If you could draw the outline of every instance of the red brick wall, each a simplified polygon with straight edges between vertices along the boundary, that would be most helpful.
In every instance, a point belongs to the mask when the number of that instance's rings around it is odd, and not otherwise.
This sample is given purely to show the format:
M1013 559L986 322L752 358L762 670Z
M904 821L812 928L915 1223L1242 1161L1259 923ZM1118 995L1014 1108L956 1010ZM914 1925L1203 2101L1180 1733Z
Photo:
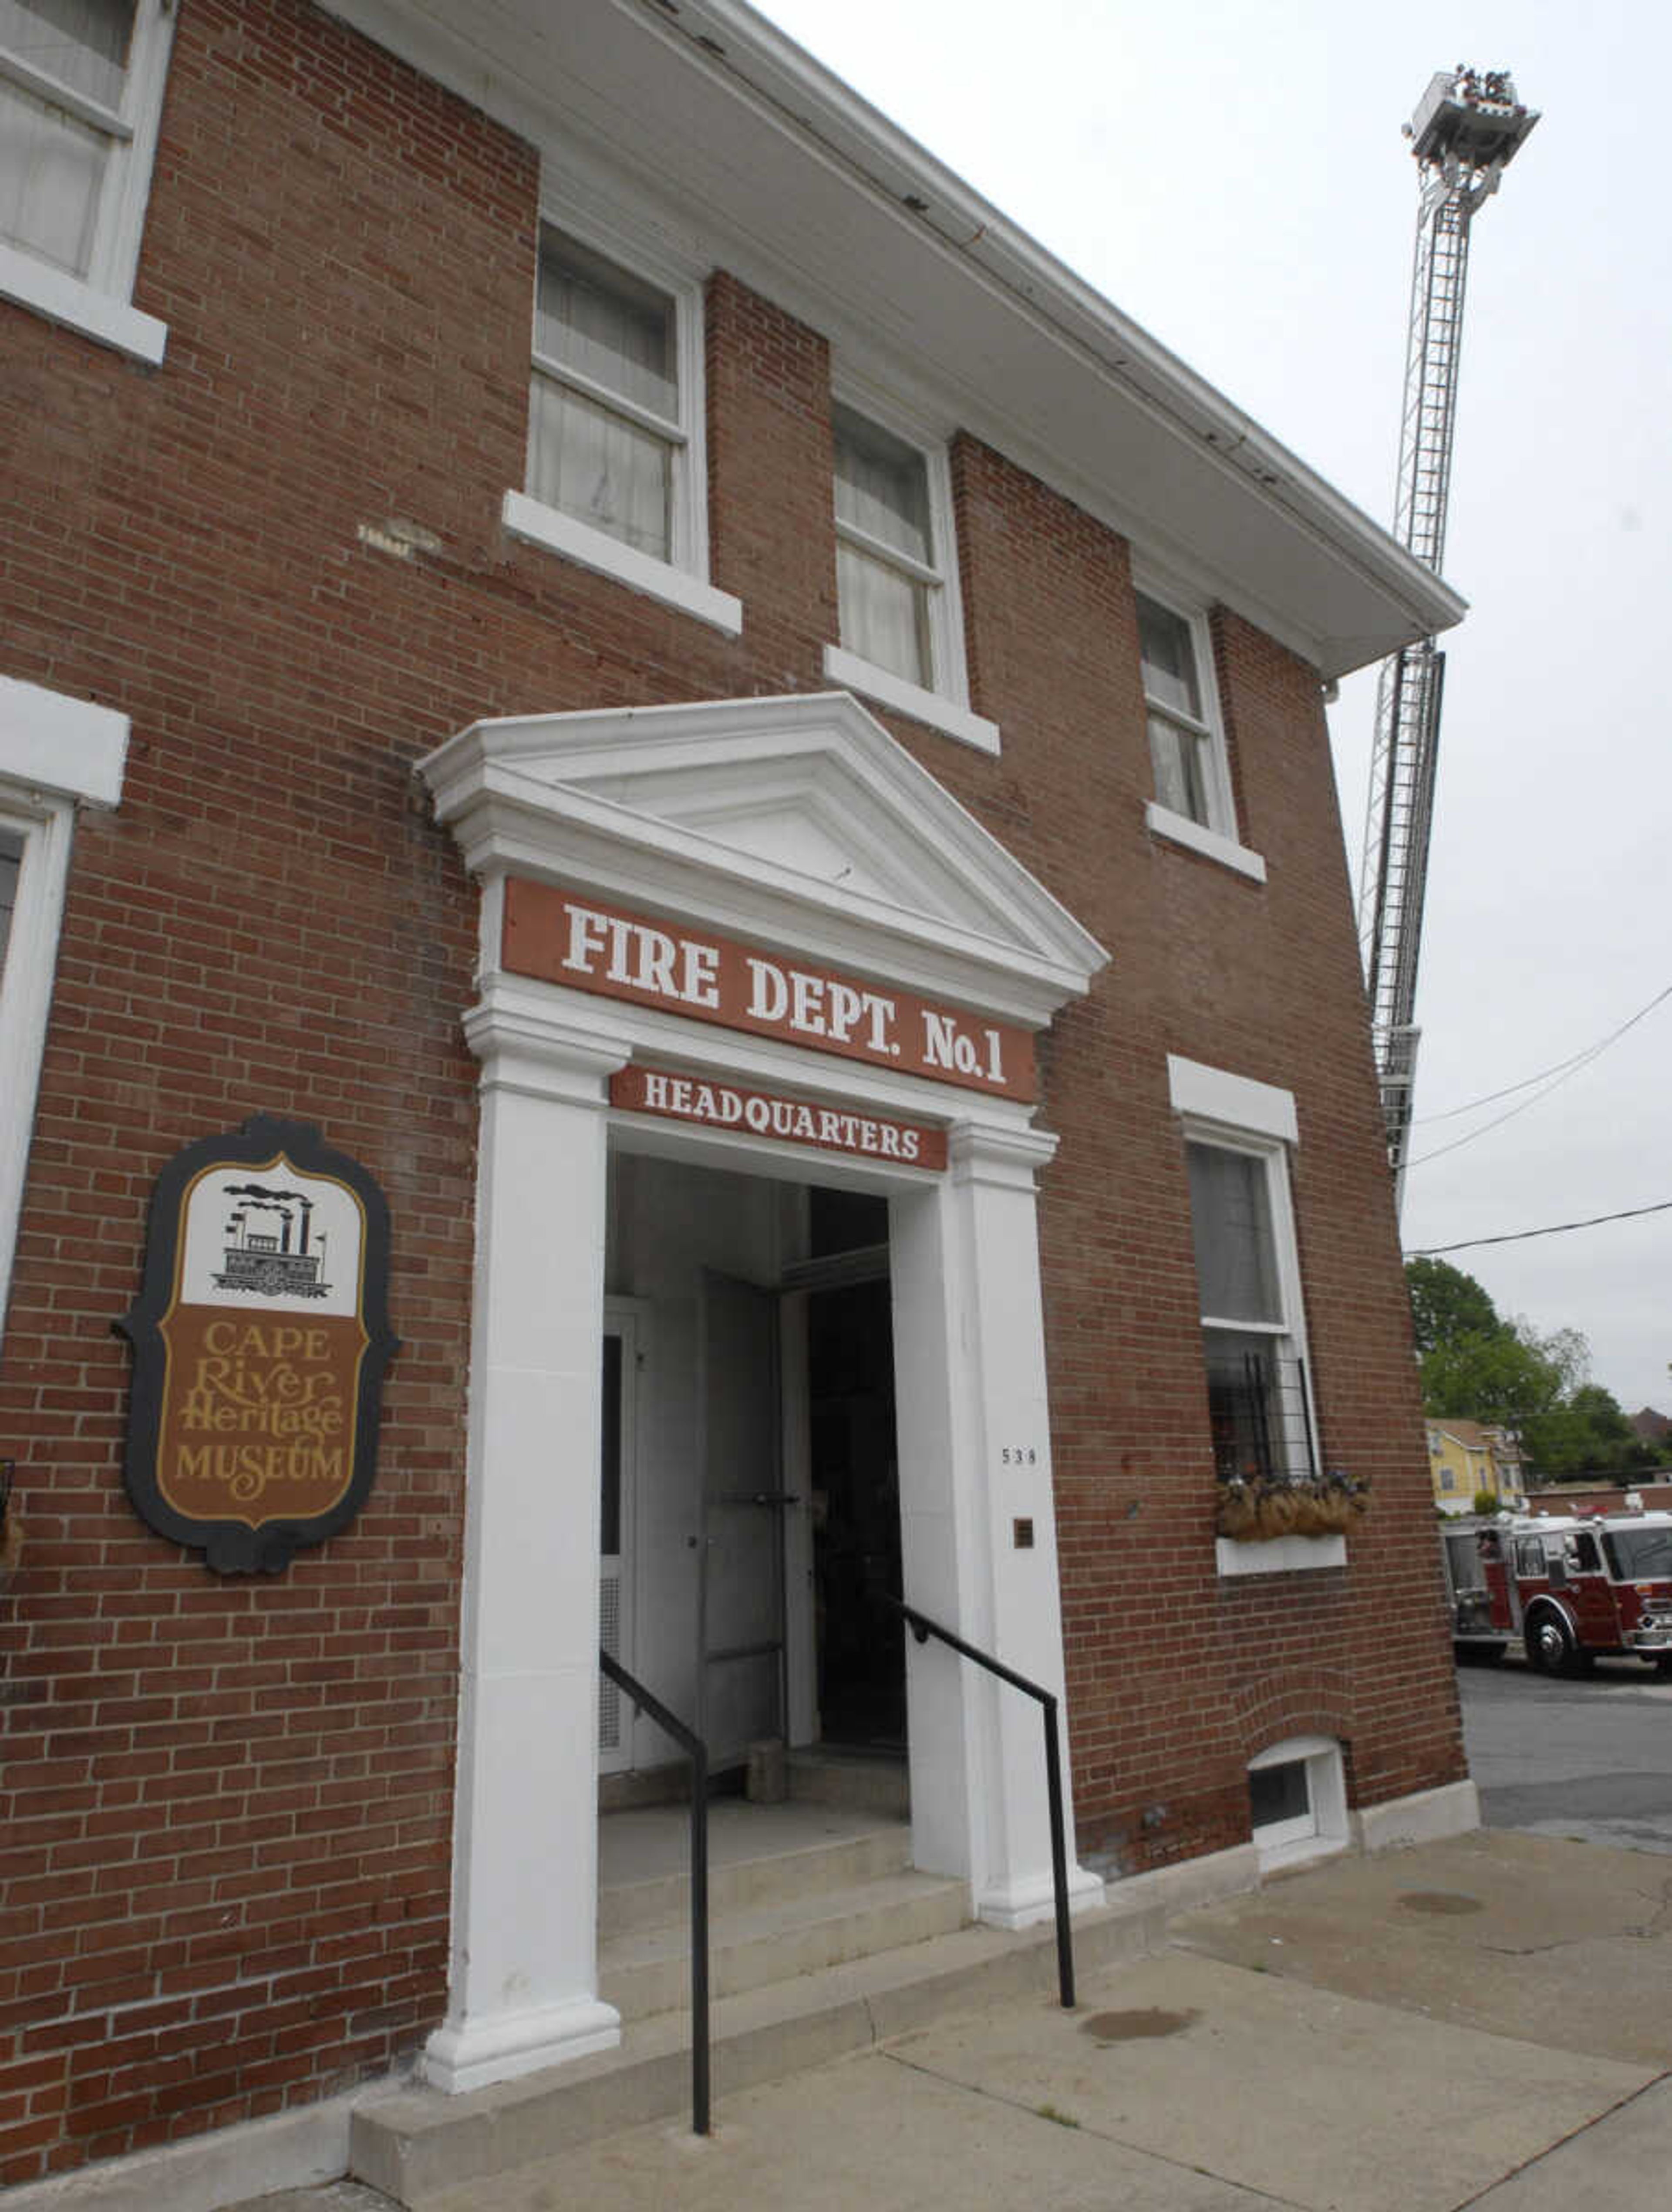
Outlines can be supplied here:
M443 2007L476 1097L457 1018L471 1000L476 898L415 795L412 763L454 729L485 715L815 689L835 623L826 343L721 271L708 288L712 574L746 609L737 641L501 532L500 499L521 480L538 177L531 150L300 0L183 0L137 301L169 324L168 359L156 374L0 303L0 626L5 672L120 707L134 722L124 805L79 830L0 1386L27 1552L0 1615L8 1743L0 1803L0 2183L321 2095L415 2049ZM1231 617L1215 633L1246 838L1271 864L1264 889L1146 834L1149 773L1125 545L983 446L960 439L953 459L974 705L1004 727L997 761L891 716L894 732L1112 951L1107 977L1045 1042L1046 1120L1064 1139L1041 1212L1080 1840L1135 1867L1243 1837L1247 1756L1280 1735L1324 1729L1346 1739L1361 1802L1455 1778L1462 1766L1433 1554L1430 1494L1317 685L1293 658ZM273 1583L222 1582L141 1527L119 1486L128 1359L110 1324L134 1299L151 1182L179 1146L260 1109L312 1119L380 1179L395 1217L391 1310L404 1344L391 1370L377 1487L355 1528ZM1324 1452L1379 1486L1348 1571L1220 1585L1182 1152L1166 1097L1170 1049L1295 1090L1302 1127L1294 1180ZM399 560L361 537L398 520L439 545Z

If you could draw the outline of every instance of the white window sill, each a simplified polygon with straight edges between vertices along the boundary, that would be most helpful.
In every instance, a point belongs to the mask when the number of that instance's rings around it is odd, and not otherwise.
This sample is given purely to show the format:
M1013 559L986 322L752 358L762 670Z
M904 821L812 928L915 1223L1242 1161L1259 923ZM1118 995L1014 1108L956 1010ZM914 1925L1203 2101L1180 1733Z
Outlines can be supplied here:
M150 366L161 364L168 333L166 324L10 246L0 244L0 295Z
M909 682L840 647L827 644L823 651L825 678L843 688L862 694L979 750L995 756L1001 750L1000 726L955 702Z
M1146 822L1149 830L1211 859L1261 884L1266 880L1267 870L1263 857L1207 827L1152 801L1146 804Z
M1261 1541L1243 1542L1225 1538L1215 1539L1216 1566L1221 1578L1340 1567L1347 1564L1346 1538L1338 1534L1313 1537L1287 1536Z
M515 537L554 552L649 598L683 611L732 637L740 635L744 624L741 601L682 570L645 554L525 494L508 490L504 496L502 518L504 527Z

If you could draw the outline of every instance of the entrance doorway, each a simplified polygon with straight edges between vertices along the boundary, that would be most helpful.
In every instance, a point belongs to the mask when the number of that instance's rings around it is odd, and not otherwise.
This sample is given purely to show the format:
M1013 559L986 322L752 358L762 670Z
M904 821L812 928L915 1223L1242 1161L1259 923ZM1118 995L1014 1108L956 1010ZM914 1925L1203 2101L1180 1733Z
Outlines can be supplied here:
M884 1599L903 1594L887 1200L878 1193L724 1171L676 1157L621 1152L611 1164L604 1379L603 1627L611 1649L704 1736L717 1774L745 1765L755 1744L771 1741L903 1755L908 1739L903 1629ZM657 1776L679 1765L672 1743L617 1696L601 1700L600 1771Z

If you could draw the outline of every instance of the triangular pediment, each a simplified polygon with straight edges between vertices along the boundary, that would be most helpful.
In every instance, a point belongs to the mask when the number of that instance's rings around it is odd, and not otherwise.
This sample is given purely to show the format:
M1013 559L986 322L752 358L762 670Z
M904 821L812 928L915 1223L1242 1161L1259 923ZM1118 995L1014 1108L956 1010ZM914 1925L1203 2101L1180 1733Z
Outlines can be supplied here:
M454 828L471 866L532 872L723 920L745 933L751 926L898 971L900 962L992 970L1043 1010L1084 989L1107 956L1051 895L850 695L841 692L519 718L475 724L421 763L441 819Z

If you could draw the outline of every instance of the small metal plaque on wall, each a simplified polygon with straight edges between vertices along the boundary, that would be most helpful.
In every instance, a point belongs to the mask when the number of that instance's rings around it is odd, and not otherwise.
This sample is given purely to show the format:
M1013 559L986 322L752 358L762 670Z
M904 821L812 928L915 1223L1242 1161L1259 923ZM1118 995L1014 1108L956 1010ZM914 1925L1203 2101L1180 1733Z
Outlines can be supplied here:
M387 1325L389 1212L381 1190L364 1166L325 1146L314 1126L257 1115L236 1131L188 1145L161 1173L152 1199L141 1297L117 1328L131 1340L135 1358L125 1477L135 1510L157 1534L203 1552L218 1573L279 1572L295 1552L342 1530L362 1509L374 1478L383 1375L399 1343Z

